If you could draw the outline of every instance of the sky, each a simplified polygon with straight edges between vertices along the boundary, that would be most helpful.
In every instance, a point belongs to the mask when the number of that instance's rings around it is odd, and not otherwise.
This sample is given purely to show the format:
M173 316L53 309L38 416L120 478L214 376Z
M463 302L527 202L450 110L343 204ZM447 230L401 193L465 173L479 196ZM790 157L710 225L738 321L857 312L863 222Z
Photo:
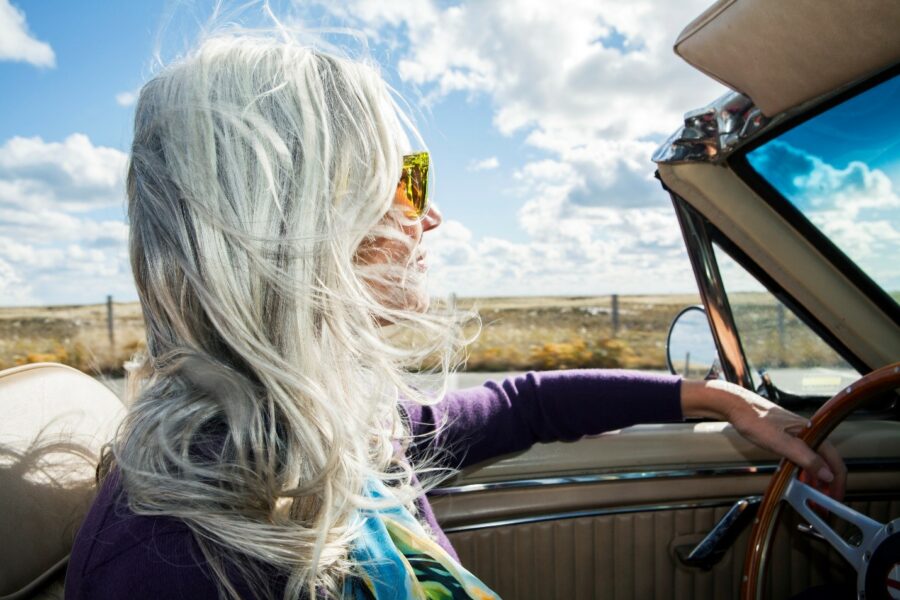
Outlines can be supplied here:
M433 0L328 2L284 0L272 6L278 15L356 56L364 52L379 62L383 75L405 101L431 153L436 175L433 197L445 216L443 225L426 236L430 266L429 284L433 294L469 296L693 292L696 288L668 196L654 179L650 154L681 124L683 112L707 104L726 90L681 61L671 50L678 33L710 0L673 3L666 0L526 0L437 2ZM97 303L112 295L121 302L136 299L128 263L123 184L136 92L158 69L157 53L163 63L187 49L212 12L204 2L41 2L34 0L0 0L0 306ZM258 5L237 16L251 24L261 18Z
M896 110L900 97L900 76L896 76L807 120L747 154L750 164L887 292L900 292L900 149L900 115Z

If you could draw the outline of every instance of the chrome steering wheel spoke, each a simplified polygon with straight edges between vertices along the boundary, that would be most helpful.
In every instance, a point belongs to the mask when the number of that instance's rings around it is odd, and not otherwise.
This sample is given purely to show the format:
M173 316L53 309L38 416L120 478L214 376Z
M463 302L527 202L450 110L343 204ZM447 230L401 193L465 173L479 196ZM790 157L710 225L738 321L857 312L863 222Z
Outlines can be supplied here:
M875 536L882 528L883 524L850 508L846 505L794 478L789 482L784 498L817 532L851 564L858 573L863 569L868 557L865 550ZM839 534L807 503L814 503L853 525L860 530L862 537L858 545L851 545Z

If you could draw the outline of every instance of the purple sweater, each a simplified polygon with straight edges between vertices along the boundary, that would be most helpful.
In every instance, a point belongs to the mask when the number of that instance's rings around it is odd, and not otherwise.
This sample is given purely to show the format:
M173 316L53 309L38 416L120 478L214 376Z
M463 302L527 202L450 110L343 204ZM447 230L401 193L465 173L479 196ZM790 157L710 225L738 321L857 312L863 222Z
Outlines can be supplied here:
M439 433L408 449L411 455L432 450L435 444L449 466L459 468L527 448L537 442L570 440L639 423L681 421L682 415L680 401L680 379L673 376L658 376L618 370L577 370L552 372L534 372L498 383L488 382L480 387L450 392L437 406L404 405L414 435L428 434L440 425ZM174 518L138 516L128 510L118 476L112 475L104 482L75 540L67 573L65 599L80 600L180 598L198 600L218 598L218 592L192 534L184 523ZM437 522L426 497L419 502L422 518L431 526L441 545L455 556L453 548ZM257 597L246 581L231 579L243 598Z

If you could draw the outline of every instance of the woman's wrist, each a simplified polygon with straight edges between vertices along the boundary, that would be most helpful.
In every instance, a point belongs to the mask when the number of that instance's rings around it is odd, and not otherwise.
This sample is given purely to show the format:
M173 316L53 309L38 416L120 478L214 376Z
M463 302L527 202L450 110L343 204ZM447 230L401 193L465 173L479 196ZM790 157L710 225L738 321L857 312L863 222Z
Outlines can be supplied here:
M821 446L818 455L795 436L809 425L809 420L784 409L740 386L720 380L700 381L681 380L681 398L682 412L685 417L710 418L729 422L743 437L760 447L785 457L804 468L811 476L827 484L834 482L829 493L838 498L843 496L846 474L846 467L833 447L826 443Z
M718 380L681 380L681 402L682 412L685 418L709 418L717 420L727 421L733 404L739 400L739 392L731 388L737 387L730 383Z

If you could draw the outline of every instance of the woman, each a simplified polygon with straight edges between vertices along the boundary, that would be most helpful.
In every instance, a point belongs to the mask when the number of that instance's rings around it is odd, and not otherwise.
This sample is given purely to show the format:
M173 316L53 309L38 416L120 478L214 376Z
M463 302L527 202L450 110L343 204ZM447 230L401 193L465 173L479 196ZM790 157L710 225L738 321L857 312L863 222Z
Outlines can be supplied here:
M128 181L131 260L147 328L147 352L130 367L128 415L98 471L102 488L76 540L67 577L66 598L430 597L438 588L455 597L494 597L486 587L463 569L433 516L416 474L457 468L542 441L571 439L644 421L677 421L688 415L727 419L752 441L786 455L841 490L845 469L829 447L819 457L786 431L803 427L805 421L734 385L614 371L536 373L471 390L443 393L446 377L465 341L460 317L428 311L421 237L442 222L439 211L427 202L427 155L414 152L405 132L414 132L373 67L316 52L285 38L238 32L213 36L144 86L137 107ZM424 363L436 365L437 391L422 390L408 371Z

